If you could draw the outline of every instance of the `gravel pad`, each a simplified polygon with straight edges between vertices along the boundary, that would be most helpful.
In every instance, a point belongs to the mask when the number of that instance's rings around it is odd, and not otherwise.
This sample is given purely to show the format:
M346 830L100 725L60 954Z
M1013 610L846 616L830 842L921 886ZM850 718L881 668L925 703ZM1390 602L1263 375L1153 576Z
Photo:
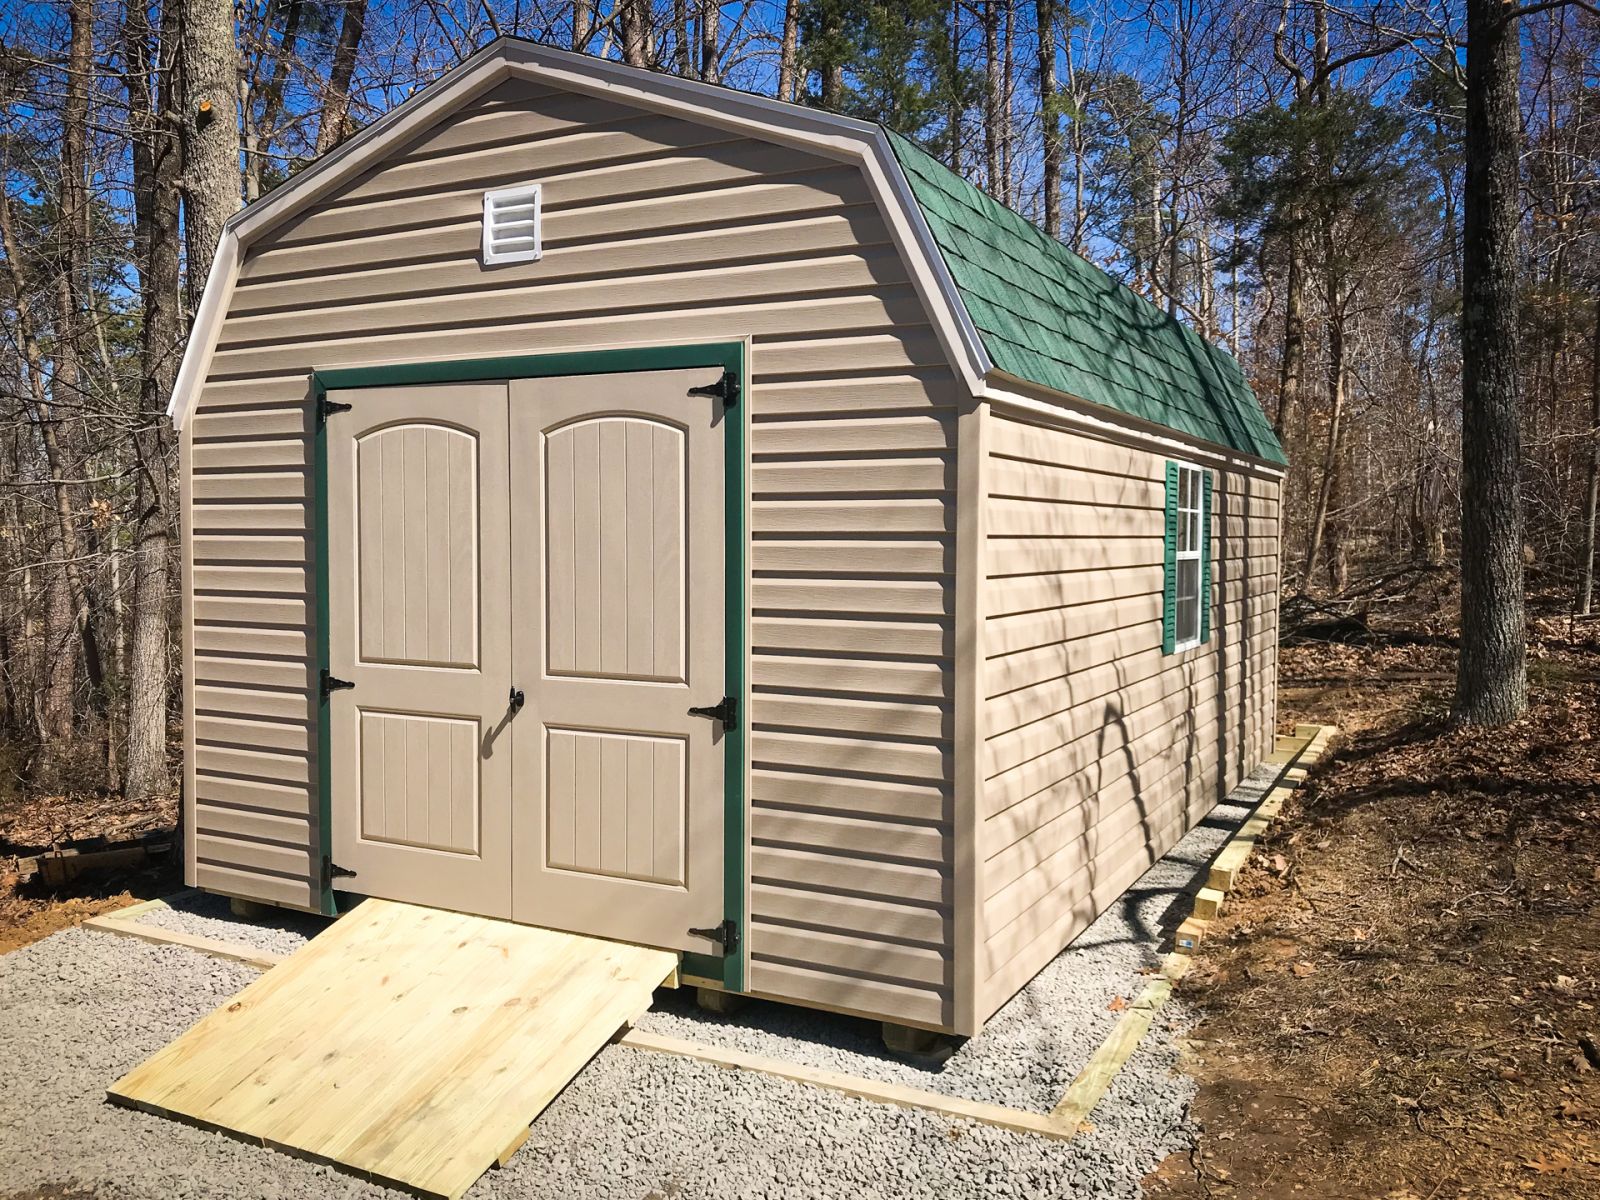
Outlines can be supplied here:
M629 1198L633 1200L859 1197L1063 1197L1135 1199L1141 1178L1167 1155L1193 1144L1188 1109L1196 1084L1176 1070L1176 1038L1193 1020L1181 1001L1168 1002L1077 1138L1065 1143L876 1104L771 1078L615 1045L608 1046L549 1107L507 1169L486 1173L469 1197ZM0 958L0 1145L6 1195L48 1184L76 1184L107 1200L182 1200L189 1197L356 1198L399 1195L329 1168L103 1102L104 1088L256 977L254 969L189 951L75 928ZM1112 1000L1138 995L1209 862L1276 777L1267 767L1240 787L944 1064L932 1067L887 1056L874 1023L781 1005L754 1003L731 1021L698 1011L689 990L660 993L642 1028L932 1090L1039 1111L1051 1109L1116 1021ZM139 917L141 922L288 954L326 924L318 918L277 911L257 922L233 918L224 899L188 894Z
M1182 1081L1169 1078L1170 1051L1141 1052L1119 1082L1134 1098L1114 1107L1124 1123L1105 1121L1072 1143L1057 1142L875 1104L778 1080L612 1045L581 1073L536 1123L532 1135L505 1170L487 1172L468 1197L548 1197L552 1200L809 1198L1138 1197L1138 1179L1166 1153L1188 1144ZM69 930L0 959L0 1156L8 1195L48 1184L76 1184L107 1200L175 1200L246 1197L337 1200L399 1195L323 1166L104 1102L104 1088L255 977L256 971L195 952L84 930Z
M243 919L233 916L228 898L196 891L187 891L164 899L167 907L148 910L134 919L135 923L249 946L254 949L286 956L293 953L329 924L329 919L288 909L270 908L259 918Z
M884 1050L877 1022L779 1004L752 1002L730 1019L703 1012L695 1006L691 989L658 993L656 1005L638 1024L641 1029L971 1099L1043 1112L1052 1109L1118 1020L1112 1001L1136 997L1160 962L1169 935L1190 911L1192 893L1203 885L1208 864L1268 790L1281 768L1265 766L1250 776L990 1020L979 1037L964 1041L946 1062L932 1064L897 1058Z

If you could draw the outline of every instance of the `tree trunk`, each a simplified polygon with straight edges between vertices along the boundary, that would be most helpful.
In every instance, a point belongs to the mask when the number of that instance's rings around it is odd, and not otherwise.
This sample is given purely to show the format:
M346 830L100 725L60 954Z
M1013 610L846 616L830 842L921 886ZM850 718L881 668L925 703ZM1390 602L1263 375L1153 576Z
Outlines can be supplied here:
M240 139L237 95L239 74L231 0L184 0L182 48L185 95L182 127L184 134L184 206L190 303L193 312L210 272L225 221L241 207Z
M672 15L674 35L674 62L677 73L680 77L687 78L693 77L694 70L691 59L691 24L688 11L688 0L673 0Z
M702 6L700 72L702 80L713 83L720 83L722 78L720 58L720 9L718 0L705 0Z
M592 35L594 26L594 0L575 0L573 7L573 27L571 48L580 53L587 52L588 44Z
M1591 344L1592 361L1590 451L1588 464L1582 568L1579 611L1585 615L1592 611L1594 577L1596 554L1596 532L1597 518L1600 514L1600 302L1596 302L1595 337Z
M798 75L797 66L799 31L799 0L788 0L785 5L780 56L777 99L791 103L796 100Z
M648 68L648 0L643 3L638 0L619 0L624 60L628 65L641 68Z
M1054 0L1036 0L1036 17L1038 40L1038 89L1040 100L1042 135L1042 194L1043 224L1046 232L1053 237L1060 237L1060 202L1062 141L1057 100L1056 51Z
M350 89L364 34L367 0L345 0L339 36L334 51L325 98L319 121L316 152L322 154L335 147L349 135Z
M1071 240L1072 248L1081 255L1085 252L1086 218L1085 137L1083 127L1083 98L1078 91L1078 77L1074 61L1071 31L1071 11L1069 6L1066 32L1063 41L1063 49L1067 74L1067 89L1073 100L1074 108L1071 124L1071 134L1074 163L1074 216Z
M949 12L946 46L950 77L946 98L946 121L947 165L959 174L962 169L961 157L964 146L965 125L961 89L958 85L961 53L961 27L960 23L962 7L960 0L951 0Z
M1321 479L1314 508L1303 574L1307 584L1313 578L1320 557L1327 528L1331 499L1337 488L1337 477L1341 460L1346 383L1344 326L1342 318L1335 312L1329 316L1329 348L1328 382L1330 402L1329 429Z
M1298 405L1304 366L1305 341L1304 324L1304 265L1300 234L1291 215L1287 246L1288 254L1282 356L1280 366L1278 405L1274 423L1274 432L1280 444L1286 443L1286 434Z
M93 15L90 0L74 0L69 10L70 42L63 104L57 233L56 323L50 409L39 413L39 435L51 476L60 555L59 567L94 705L104 717L106 699L103 672L83 562L80 519L89 509L88 484L74 481L86 473L88 452L84 430L89 405L84 368L86 340L85 316L90 297L88 165L87 160L90 85L94 66L92 51ZM61 742L46 746L47 762L69 747ZM106 748L109 768L112 758L110 744Z
M998 40L1000 15L996 0L982 0L982 24L985 58L984 142L986 173L986 189L991 196L1000 197L1000 112L1002 93Z
M252 116L247 108L246 112L252 134L246 157L246 202L254 202L261 194L262 171L268 165L272 143L277 132L283 108L284 92L293 60L297 52L299 31L304 7L302 0L280 0L285 12L283 29L278 43L271 53L272 65L270 74L259 90L260 111ZM263 29L263 58L270 45L270 29Z
M128 748L124 790L131 799L163 794L170 788L166 746L168 694L168 587L171 483L169 474L170 450L164 413L177 369L182 327L179 309L179 213L180 143L173 133L179 96L170 72L164 73L140 131L149 148L147 172L134 180L137 188L149 195L148 224L140 239L148 250L141 268L143 327L141 384L135 445L137 457L133 567L133 625L128 678ZM162 23L162 59L170 59L172 41L178 36L178 0L166 0Z
M1165 243L1166 229L1163 210L1163 199L1157 139L1153 136L1148 139L1148 149L1150 180L1150 217L1151 241L1148 265L1148 280L1152 301L1160 305L1163 295L1163 248Z
M820 72L820 98L822 107L829 111L837 112L843 103L844 83L844 74L842 58L839 47L842 31L840 26L838 9L833 6L825 7L821 42L827 49L827 59Z
M1463 723L1499 726L1525 712L1527 695L1520 458L1517 235L1519 215L1519 82L1521 51L1516 23L1507 19L1502 0L1466 0L1468 36L1465 138L1465 205L1463 230L1461 635L1455 713Z
M51 455L55 453L54 426L46 391L47 371L21 262L8 189L0 189L0 257L8 270L15 313L15 325L26 365L31 411L53 480L56 508L46 534L46 567L42 570L44 610L43 647L36 684L40 693L34 703L34 734L45 751L40 774L53 777L51 757L66 747L74 735L74 695L80 644L74 624L68 577L69 557L63 544L65 526L60 519L64 483Z
M57 766L75 735L74 700L78 658L78 639L71 596L64 571L56 568L48 573L45 585L45 615L44 624L45 658L44 670L45 690L38 710L39 722L38 732L42 745L40 782L48 786L57 782ZM59 561L65 557L59 534L55 532L48 542L48 553Z
M1176 96L1172 125L1170 164L1171 199L1170 204L1170 239L1168 246L1166 273L1167 313L1176 318L1180 309L1183 227L1181 219L1186 147L1190 105L1191 61L1190 14L1181 2L1174 5L1170 37L1176 48L1177 62L1174 81Z
M1013 81L1015 77L1014 43L1015 21L1015 0L1004 0L1004 16L1002 34L1001 104L999 122L1000 146L1000 190L997 196L1003 204L1012 205L1013 109Z

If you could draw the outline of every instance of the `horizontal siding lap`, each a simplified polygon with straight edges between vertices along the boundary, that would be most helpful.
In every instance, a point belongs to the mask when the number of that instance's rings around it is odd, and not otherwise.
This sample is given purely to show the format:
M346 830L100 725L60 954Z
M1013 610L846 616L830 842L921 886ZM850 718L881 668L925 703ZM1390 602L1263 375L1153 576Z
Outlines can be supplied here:
M983 1012L995 1009L1176 841L1272 747L1277 615L1278 482L1234 470L1218 470L1213 528L1213 637L1207 645L1172 656L1161 653L1164 456L1049 426L997 416L991 421L984 672L987 779L980 808L984 939L979 967Z
M755 338L750 396L752 476L751 948L755 991L931 1025L952 1019L949 937L956 381L859 170L711 129L509 83L250 249L193 423L195 669L192 695L201 886L293 904L314 905L308 848L316 844L314 724L309 372L402 357L406 362L526 354L625 344ZM535 176L545 184L545 260L484 273L478 260L478 213L484 188Z

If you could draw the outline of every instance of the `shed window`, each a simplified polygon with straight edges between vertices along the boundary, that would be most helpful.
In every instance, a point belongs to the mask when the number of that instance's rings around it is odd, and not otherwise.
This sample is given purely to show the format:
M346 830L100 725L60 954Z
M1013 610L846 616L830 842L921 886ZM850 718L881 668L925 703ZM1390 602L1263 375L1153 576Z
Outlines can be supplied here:
M1179 462L1166 463L1165 581L1163 642L1165 652L1171 653L1191 648L1208 640L1210 620L1211 475L1200 468Z
M483 197L482 262L492 264L536 260L542 256L541 233L541 186L535 182L486 192Z

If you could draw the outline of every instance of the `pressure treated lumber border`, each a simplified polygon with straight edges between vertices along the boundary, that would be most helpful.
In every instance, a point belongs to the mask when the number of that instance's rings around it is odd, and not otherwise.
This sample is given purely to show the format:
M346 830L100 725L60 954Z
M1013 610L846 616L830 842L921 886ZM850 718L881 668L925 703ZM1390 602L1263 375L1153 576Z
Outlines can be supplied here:
M1334 727L1300 725L1292 738L1280 738L1269 761L1284 767L1275 784L1212 864L1206 887L1197 895L1194 913L1179 927L1175 950L1164 957L1160 971L1129 1006L1049 1115L996 1105L791 1062L755 1053L712 1046L632 1028L614 1040L630 1048L683 1057L728 1069L745 1070L874 1102L921 1110L1063 1141L1075 1136L1148 1031L1154 1019L1191 963L1186 951L1198 945L1209 919L1220 913L1225 896L1260 836L1279 815L1284 800L1323 754ZM164 902L153 901L85 922L95 928L153 942L173 943L268 970L286 957L240 945L135 923L132 918ZM525 1140L525 1133L508 1145L495 1162L502 1166Z
M139 924L136 918L154 910L171 907L164 900L155 899L89 918L82 923L86 927L151 943L183 946L219 958L239 962L262 969L268 969L284 961L285 957L244 945L151 925Z
M1053 1120L1075 1132L1104 1096L1113 1081L1148 1031L1156 1014L1169 1000L1175 982L1184 975L1193 961L1183 954L1174 951L1164 958L1160 972L1122 1014L1111 1033L1095 1052L1051 1114Z
M1208 869L1206 884L1196 895L1191 914L1178 928L1175 935L1175 949L1185 954L1196 948L1203 938L1209 922L1218 916L1261 837L1279 817L1285 800L1306 779L1310 768L1321 761L1336 726L1299 724L1292 735L1278 736L1273 754L1265 760L1283 768L1265 796L1213 860Z
M631 1028L616 1040L618 1044L659 1053L670 1054L728 1068L774 1076L875 1102L935 1112L942 1115L1058 1139L1070 1138L1076 1130L1076 1122L1067 1126L1050 1115L985 1103L785 1061L762 1055L717 1047ZM131 919L117 920L109 915L83 923L97 930L147 941L181 946L266 970L286 960L286 956L155 926L138 926ZM166 904L160 900L118 911L135 916ZM507 1146L499 1161L507 1161L521 1140Z
M1070 1138L1076 1131L1076 1123L1067 1125L1049 1115L932 1092L892 1083L859 1077L743 1051L705 1045L665 1035L634 1029L618 1040L618 1044L632 1048L676 1055L730 1069L745 1070L811 1085L869 1101L935 1112L944 1116L970 1120L1019 1132L1059 1139Z

